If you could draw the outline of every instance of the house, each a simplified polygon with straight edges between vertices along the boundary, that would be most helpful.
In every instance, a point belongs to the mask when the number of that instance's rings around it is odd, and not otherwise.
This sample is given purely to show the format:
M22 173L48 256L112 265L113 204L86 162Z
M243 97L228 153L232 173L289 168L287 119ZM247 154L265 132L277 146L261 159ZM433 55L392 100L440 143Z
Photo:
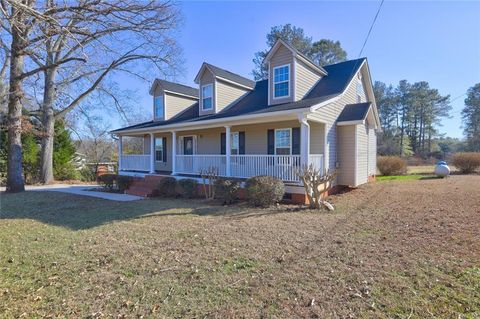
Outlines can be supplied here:
M337 169L338 173L336 184L355 187L365 183L376 175L376 136L380 126L367 59L363 58L320 67L282 40L278 40L269 52L264 61L268 66L269 76L266 80L254 81L208 63L203 63L195 79L196 88L157 79L151 87L153 117L150 121L112 131L119 137L119 173L141 177L172 175L180 179L189 176L198 177L201 171L212 166L217 168L220 176L246 178L259 175L271 175L282 179L286 184L286 190L296 198L306 198L295 172L301 165L312 164L324 171ZM144 139L144 154L132 155L122 154L122 140L123 136L136 136Z

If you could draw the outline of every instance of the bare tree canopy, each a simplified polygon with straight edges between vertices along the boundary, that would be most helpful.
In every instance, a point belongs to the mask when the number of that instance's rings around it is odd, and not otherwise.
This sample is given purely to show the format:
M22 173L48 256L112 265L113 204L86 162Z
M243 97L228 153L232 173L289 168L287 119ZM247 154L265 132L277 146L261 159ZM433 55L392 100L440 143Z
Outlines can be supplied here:
M27 77L37 75L43 79L43 91L40 110L44 132L42 143L42 166L41 173L43 181L47 183L53 181L52 164L53 126L56 118L64 116L84 101L94 92L100 92L112 98L112 103L117 109L121 109L121 102L117 97L117 92L111 90L105 83L106 78L122 72L145 79L144 74L151 74L152 66L165 76L176 74L180 60L180 51L175 39L175 31L179 23L179 12L174 2L166 1L151 1L117 0L107 1L91 0L61 1L40 1L0 0L2 19L2 30L7 36L2 38L2 46L8 48L13 65L15 55L21 55L23 63L14 77L14 85L22 84ZM10 94L9 100L15 98Z

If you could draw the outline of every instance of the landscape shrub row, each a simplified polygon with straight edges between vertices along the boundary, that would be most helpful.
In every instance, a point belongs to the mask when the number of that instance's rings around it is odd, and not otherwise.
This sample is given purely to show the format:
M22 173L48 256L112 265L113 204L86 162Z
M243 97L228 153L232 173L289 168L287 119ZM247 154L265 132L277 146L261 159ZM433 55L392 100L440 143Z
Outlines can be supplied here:
M380 174L385 176L400 175L406 174L407 170L407 164L405 160L397 156L379 156L377 159L377 166Z
M283 182L276 178L269 176L258 176L250 178L245 182L246 200L253 206L267 207L277 203L282 200L285 191ZM165 177L158 182L157 189L158 195L162 197L171 197L198 198L203 196L202 192L199 192L199 183L193 179L183 179L178 181L172 177ZM239 199L240 181L235 179L223 178L217 178L214 183L215 193L215 199L219 201L223 204L231 204Z
M130 187L133 182L133 177L129 176L120 175L114 174L104 174L97 177L97 182L105 189L111 191L116 190L123 193L124 192Z
M461 152L453 155L452 160L452 164L456 167L458 168L461 173L468 174L473 173L480 168L480 152Z

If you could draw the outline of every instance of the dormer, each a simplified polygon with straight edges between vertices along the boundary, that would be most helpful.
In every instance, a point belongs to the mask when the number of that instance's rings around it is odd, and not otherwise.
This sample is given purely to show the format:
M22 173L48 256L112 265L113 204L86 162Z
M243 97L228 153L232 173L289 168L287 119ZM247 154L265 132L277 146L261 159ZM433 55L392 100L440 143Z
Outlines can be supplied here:
M279 39L271 49L263 61L268 65L268 104L272 105L297 101L303 99L318 82L322 77L327 75L327 72L321 67L317 65L307 57L284 41Z
M254 88L255 82L249 79L212 65L208 63L204 62L197 75L195 81L199 86L200 99L199 102L199 116L203 115L214 114L233 104Z
M150 90L150 93L153 97L153 121L165 121L170 119L183 111L198 102L198 89L193 88L188 86L171 82L164 80L156 79L153 84Z

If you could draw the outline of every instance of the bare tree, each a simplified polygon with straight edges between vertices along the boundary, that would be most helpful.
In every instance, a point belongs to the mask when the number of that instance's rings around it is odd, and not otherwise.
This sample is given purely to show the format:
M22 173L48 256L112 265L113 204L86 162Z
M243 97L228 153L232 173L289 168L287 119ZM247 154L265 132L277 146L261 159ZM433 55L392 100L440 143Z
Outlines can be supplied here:
M310 208L317 209L323 206L329 210L333 210L334 209L332 205L323 199L324 195L332 186L332 184L335 179L337 174L336 171L326 172L325 173L315 167L311 163L311 165L300 168L296 171L297 176L298 176L304 185L305 191L309 201Z
M83 121L80 130L77 132L80 139L80 144L78 148L79 151L86 155L88 162L94 164L95 173L98 172L99 163L107 161L111 161L114 155L116 146L109 133L110 127L98 116L83 112Z
M62 117L81 103L100 86L106 77L117 71L137 75L141 74L140 67L145 61L161 70L171 70L179 56L177 45L171 33L176 27L178 22L178 11L172 2L151 0L144 2L129 0L118 0L106 1L90 0L60 1L48 0L37 6L34 0L0 0L2 19L2 32L6 31L9 35L11 63L9 104L12 111L10 125L13 131L22 129L17 119L21 114L22 83L25 78L41 72L44 80L41 113L43 128L41 177L44 182L50 182L53 178L52 156L53 152L53 130L55 118ZM23 181L18 180L22 170L14 166L9 174L15 183L9 189L23 190ZM21 145L18 138L12 138L12 149L18 150L9 154L16 162L21 162ZM63 103L59 103L58 97L64 92L72 92L75 86L76 94L70 94L70 99L61 99ZM34 66L27 71L23 70L25 57ZM105 92L110 95L115 99L115 92Z

